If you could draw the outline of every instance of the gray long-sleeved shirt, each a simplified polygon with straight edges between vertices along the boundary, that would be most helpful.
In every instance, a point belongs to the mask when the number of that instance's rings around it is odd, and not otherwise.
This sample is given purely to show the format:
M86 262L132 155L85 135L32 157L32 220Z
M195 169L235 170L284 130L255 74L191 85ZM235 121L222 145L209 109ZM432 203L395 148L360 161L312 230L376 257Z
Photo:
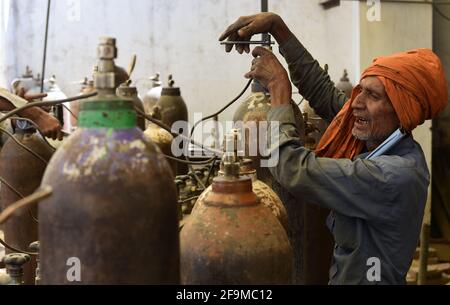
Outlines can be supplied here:
M369 161L364 159L367 153L361 155L353 160L321 158L302 146L295 125L294 115L290 106L283 106L272 108L268 118L270 122L280 121L279 145L279 161L277 166L270 169L275 178L292 194L333 210L327 222L335 240L335 246L330 274L330 284L406 284L406 275L411 263L419 238L430 178L425 158L420 146L410 135L402 140L384 155ZM304 97L310 101L311 105L324 119L331 121L345 103L345 96L334 87L327 74L312 57L296 38L292 38L279 48L288 63L292 80Z

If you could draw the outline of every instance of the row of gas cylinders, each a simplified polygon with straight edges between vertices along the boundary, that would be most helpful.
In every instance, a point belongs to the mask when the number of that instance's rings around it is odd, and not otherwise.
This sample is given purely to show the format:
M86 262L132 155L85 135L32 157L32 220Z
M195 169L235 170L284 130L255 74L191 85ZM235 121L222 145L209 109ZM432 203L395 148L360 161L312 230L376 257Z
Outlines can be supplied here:
M155 124L149 124L144 134L145 124L137 117L134 107L149 111L138 99L137 90L125 81L119 88L113 54L117 54L114 39L102 38L98 48L99 64L92 84L87 84L83 93L93 90L99 92L98 96L81 103L76 130L55 153L34 131L18 132L15 136L16 140L33 150L40 158L35 157L10 140L3 146L0 163L0 176L15 189L2 185L0 197L4 207L33 192L40 186L50 186L54 191L49 198L40 202L39 207L21 210L4 225L6 243L24 251L32 242L39 240L40 271L39 280L41 284L280 284L301 283L304 272L303 224L297 227L295 222L304 217L304 204L281 188L266 169L258 167L258 157L251 160L223 159L221 172L209 188L202 193L184 221L180 233L179 224L181 212L177 192L188 187L184 178L178 175L175 184L176 163L163 157L169 154L173 137ZM179 91L170 79L169 86L145 105L151 107L153 116L170 126L174 121L187 120L187 110ZM270 100L255 84L252 94L237 111L235 121L265 121ZM14 254L6 260L13 270L24 269L24 283L33 284L37 264L35 256L30 262L27 256ZM298 107L293 102L301 137L305 141L305 123ZM73 259L81 264L79 277L68 277ZM164 105L181 106L176 114L166 114Z

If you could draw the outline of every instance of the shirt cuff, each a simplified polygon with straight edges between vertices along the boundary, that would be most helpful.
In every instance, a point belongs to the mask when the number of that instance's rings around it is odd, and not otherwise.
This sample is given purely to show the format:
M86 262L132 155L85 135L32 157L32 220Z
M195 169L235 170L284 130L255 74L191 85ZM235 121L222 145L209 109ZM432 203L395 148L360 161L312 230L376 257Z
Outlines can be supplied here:
M286 104L288 105L285 105L274 107L270 110L268 114L268 118L269 122L278 122L281 124L279 125L288 124L292 124L295 126L296 122L293 110L291 104Z
M293 109L291 104L272 108L268 114L268 120L270 125L270 131L272 142L271 148L273 150L280 146L285 144L293 139L298 139L299 137L297 129L295 117Z

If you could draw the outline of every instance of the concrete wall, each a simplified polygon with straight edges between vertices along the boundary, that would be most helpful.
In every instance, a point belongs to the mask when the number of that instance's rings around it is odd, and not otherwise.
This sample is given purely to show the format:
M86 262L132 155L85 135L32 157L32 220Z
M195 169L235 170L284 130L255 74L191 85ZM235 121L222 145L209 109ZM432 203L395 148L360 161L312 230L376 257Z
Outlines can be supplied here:
M260 12L260 0L132 0L53 0L49 37L47 75L56 74L61 87L69 95L77 93L78 87L75 83L90 74L95 61L95 50L98 37L104 34L118 38L119 55L118 64L126 67L133 53L138 55L138 64L133 79L143 79L160 70L165 80L168 73L173 73L176 82L182 89L182 93L189 107L191 121L195 112L202 112L206 115L214 112L233 98L242 90L246 82L243 76L248 70L252 59L251 55L225 54L217 39L226 26L240 16ZM338 81L345 67L353 72L359 64L355 58L352 45L353 32L356 27L353 23L352 13L353 3L345 2L331 10L323 10L318 1L302 1L278 0L269 2L269 9L281 15L292 30L318 59L321 63L330 65L330 73L333 79ZM22 73L26 65L30 65L36 73L41 69L46 0L12 0L11 5L10 27L7 35L11 40L8 60L0 63L0 73L9 80ZM231 119L236 106L224 114L223 119ZM350 77L355 81L355 73L350 73Z

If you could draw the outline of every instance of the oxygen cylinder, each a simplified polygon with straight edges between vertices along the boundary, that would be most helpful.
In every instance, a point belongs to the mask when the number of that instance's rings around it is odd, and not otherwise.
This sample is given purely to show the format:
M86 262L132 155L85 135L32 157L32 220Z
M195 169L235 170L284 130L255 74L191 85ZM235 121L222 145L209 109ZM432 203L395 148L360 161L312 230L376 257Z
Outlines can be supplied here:
M156 105L161 109L161 118L163 123L170 127L172 127L174 123L180 121L184 122L188 122L188 112L187 107L181 95L180 88L174 86L175 83L171 74L168 78L168 87L163 87L161 97ZM184 164L180 163L177 166L177 175L186 175L188 172L188 166Z
M55 154L46 171L42 185L54 187L53 195L40 203L39 215L41 284L179 284L179 248L178 215L176 189L169 165L155 144L147 140L136 126L136 115L132 101L115 96L116 85L114 60L117 54L115 38L101 38L98 48L99 68L95 76L95 85L98 95L82 104L79 119L79 127Z
M0 127L6 130L11 133L15 132L14 131L12 125L11 120L6 120L0 123ZM4 133L0 133L0 150L6 143L9 138L9 136L8 135ZM3 114L0 113L0 117L3 117Z
M143 102L146 114L151 114L153 110L153 108L157 103L161 97L162 91L162 83L160 80L160 73L157 73L156 75L150 78L152 85L151 89L146 92L143 98Z
M181 245L181 275L183 284L198 285L247 285L292 284L292 271L293 255L291 246L285 231L280 223L270 210L261 203L259 197L252 191L252 182L250 178L239 177L239 164L236 153L232 158L227 154L224 158L224 176L215 178L211 190L197 203L198 207L187 220L180 233Z
M35 93L40 92L40 76L39 74L38 79L35 79L32 71L29 66L26 66L26 70L24 74L20 77L16 79L14 79L11 83L11 87L13 94L18 94L23 88L26 92Z
M155 124L150 122L150 123L144 133L147 138L158 146L163 153L168 156L172 156L172 143L174 138L171 133L162 128ZM160 110L158 106L154 107L151 115L154 119L161 120L161 115ZM175 176L177 172L177 161L167 159L171 167L173 175Z
M289 232L289 225L288 216L285 208L283 204L278 196L268 185L261 181L257 177L256 170L254 169L252 161L248 159L241 161L239 176L245 178L251 178L253 186L253 190L262 204L268 208L277 218L279 220L286 232ZM204 202L205 198L212 190L212 185L206 189L198 199L196 203L192 212L194 214L196 209L201 208L201 206ZM222 165L222 169L219 172L219 176L224 176L224 170Z
M120 97L127 99L131 99L133 102L134 106L139 108L140 110L144 111L144 107L142 101L138 98L137 88L133 86L130 86L131 82L132 81L127 81L119 86L117 89L117 95ZM140 129L144 131L145 129L146 121L145 123L145 118L141 116L138 116L137 121L137 125Z
M14 190L7 185L2 184L0 191L0 200L4 209L22 198L32 194L40 185L46 168L46 164L50 159L54 151L45 143L40 135L31 130L23 131L18 129L14 136L17 141L30 149L37 154L40 158L33 155L30 152L19 146L11 139L8 140L2 149L0 161L0 175ZM14 215L3 225L6 242L17 249L26 251L31 242L38 240L38 224L36 219L37 215L37 206L31 208L20 210ZM34 284L34 271L36 267L36 261L33 257L31 264L27 264L24 268L24 279L26 284L30 285ZM6 250L7 254L12 251Z
M164 87L162 90L161 97L157 104L161 110L162 120L164 124L171 127L175 122L179 121L188 122L188 110L183 98L182 99L180 88L174 86L175 82L172 75L169 75L168 80L168 87Z

